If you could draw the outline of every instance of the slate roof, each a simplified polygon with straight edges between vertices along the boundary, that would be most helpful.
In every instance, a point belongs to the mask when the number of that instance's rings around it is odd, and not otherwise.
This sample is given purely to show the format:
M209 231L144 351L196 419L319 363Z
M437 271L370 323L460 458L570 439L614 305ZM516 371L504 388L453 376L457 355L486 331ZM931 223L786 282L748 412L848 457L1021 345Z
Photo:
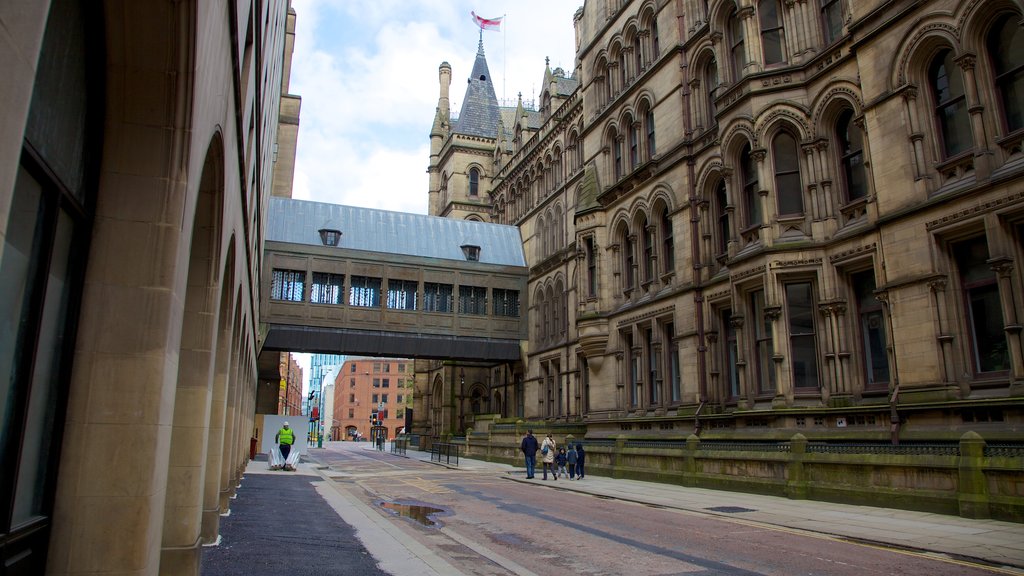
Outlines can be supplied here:
M499 114L498 102L484 53L482 39L479 44L472 72L469 78L465 95L457 122L453 128L453 133L490 138L495 138Z
M318 230L325 228L342 230L339 248L412 256L466 261L461 246L467 244L480 246L479 263L526 267L526 263L521 236L518 227L488 223L317 202L271 196L268 210L266 241L322 246Z

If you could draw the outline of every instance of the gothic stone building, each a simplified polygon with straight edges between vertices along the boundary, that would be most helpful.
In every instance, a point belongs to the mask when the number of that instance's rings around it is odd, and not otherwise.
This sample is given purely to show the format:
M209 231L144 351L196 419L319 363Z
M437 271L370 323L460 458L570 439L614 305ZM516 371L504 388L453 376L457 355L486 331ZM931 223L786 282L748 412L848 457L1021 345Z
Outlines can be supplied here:
M502 416L586 422L588 436L711 434L738 438L802 432L810 437L877 441L952 438L972 429L991 439L1020 438L1024 371L1024 266L1024 9L1018 1L752 0L588 0L575 16L576 56L572 74L546 69L538 109L497 107L480 48L462 110L454 121L447 106L451 67L441 64L441 96L431 137L430 212L456 218L489 218L520 227L528 258L530 338L525 344L519 396Z

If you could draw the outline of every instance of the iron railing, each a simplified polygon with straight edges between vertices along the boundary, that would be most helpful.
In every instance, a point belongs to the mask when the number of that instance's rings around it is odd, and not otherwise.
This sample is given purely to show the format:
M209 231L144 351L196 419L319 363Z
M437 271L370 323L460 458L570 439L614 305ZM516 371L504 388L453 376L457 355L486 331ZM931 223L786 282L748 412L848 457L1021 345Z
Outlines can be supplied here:
M397 437L392 441L390 453L397 455L405 456L409 440L407 437L401 436L403 437Z
M460 445L451 443L435 443L431 445L431 461L458 466L459 462Z

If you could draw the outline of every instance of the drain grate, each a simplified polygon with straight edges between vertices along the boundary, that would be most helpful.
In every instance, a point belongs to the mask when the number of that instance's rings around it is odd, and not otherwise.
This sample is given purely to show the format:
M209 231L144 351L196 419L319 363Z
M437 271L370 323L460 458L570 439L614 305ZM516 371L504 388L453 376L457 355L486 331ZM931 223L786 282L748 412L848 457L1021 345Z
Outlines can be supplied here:
M705 510L730 514L734 513L755 512L757 510L736 506L719 506L713 507L705 508Z

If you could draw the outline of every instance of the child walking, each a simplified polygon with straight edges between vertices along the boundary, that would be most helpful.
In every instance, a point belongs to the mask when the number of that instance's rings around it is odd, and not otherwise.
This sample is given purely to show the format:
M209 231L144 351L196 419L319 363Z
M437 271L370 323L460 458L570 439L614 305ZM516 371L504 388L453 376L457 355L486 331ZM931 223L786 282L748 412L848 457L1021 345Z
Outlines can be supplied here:
M555 475L556 480L560 476L564 476L568 475L566 470L567 458L566 453L564 448L559 448L555 459L557 467L557 471Z
M570 443L569 445L569 449L566 455L566 459L568 467L569 479L574 481L576 472L576 467L578 459L578 453L574 445Z

